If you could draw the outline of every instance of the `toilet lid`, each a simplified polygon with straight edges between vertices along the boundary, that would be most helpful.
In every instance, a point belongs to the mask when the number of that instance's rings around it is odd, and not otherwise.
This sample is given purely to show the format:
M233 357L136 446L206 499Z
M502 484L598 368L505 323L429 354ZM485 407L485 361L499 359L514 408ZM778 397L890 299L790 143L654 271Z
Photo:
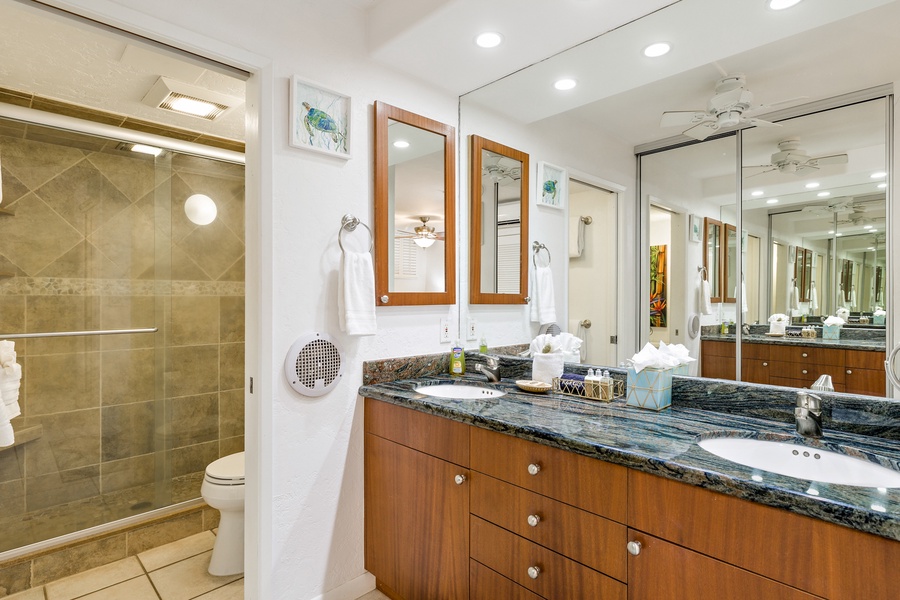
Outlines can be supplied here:
M206 467L206 476L215 479L230 481L244 479L244 470L245 466L244 457L244 452L240 452L217 459Z

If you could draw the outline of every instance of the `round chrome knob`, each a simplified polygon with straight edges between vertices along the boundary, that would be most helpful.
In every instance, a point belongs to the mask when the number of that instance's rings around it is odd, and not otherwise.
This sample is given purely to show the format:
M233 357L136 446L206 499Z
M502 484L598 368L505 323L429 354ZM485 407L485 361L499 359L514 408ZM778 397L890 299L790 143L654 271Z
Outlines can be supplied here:
M531 579L536 579L539 575L541 571L541 569L537 566L531 566L533 567L529 567L527 571L528 575Z
M852 374L852 370L848 369L846 370L846 374Z
M637 541L629 541L626 546L627 550L631 555L636 556L640 554L642 548L642 544Z
M763 367L767 367L768 365L768 363L767 362L763 362L762 365Z
M527 522L531 527L535 527L540 523L541 519L539 515L535 514L527 516Z
M379 298L382 303L387 304L389 301L389 296L387 295L383 295Z
M803 354L802 352L802 357L806 358L807 356L808 358L808 354L804 352Z
M804 369L803 371L802 369L802 374L808 374L808 371Z
M541 468L539 464L535 463L532 463L527 466L528 473L532 475L532 476L536 475L540 472Z
M525 296L524 299L525 303L530 303L531 298L529 297L531 296Z
M457 474L454 478L454 480L457 485L461 485L465 482L467 478L464 474Z

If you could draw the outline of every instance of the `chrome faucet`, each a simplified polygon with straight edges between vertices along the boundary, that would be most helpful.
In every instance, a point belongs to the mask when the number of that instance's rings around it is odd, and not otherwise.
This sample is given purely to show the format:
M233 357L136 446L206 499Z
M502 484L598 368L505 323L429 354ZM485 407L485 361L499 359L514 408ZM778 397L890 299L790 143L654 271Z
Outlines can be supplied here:
M794 413L798 433L803 436L810 437L819 438L823 436L822 425L822 411L821 407L822 401L819 396L803 391L799 391L797 397Z
M479 363L475 364L475 369L485 375L488 381L496 383L500 381L500 361L498 357L490 355L481 354L485 359L485 364Z

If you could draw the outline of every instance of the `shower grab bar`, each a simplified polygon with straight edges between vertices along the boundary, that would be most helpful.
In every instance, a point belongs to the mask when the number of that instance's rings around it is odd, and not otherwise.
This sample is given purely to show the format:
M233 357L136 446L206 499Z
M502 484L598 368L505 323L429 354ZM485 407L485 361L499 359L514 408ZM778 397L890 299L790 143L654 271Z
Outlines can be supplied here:
M12 334L0 334L0 339L25 339L36 338L59 337L84 336L105 335L154 333L158 331L157 327L152 328L125 329L107 330L73 331L59 332L28 333Z

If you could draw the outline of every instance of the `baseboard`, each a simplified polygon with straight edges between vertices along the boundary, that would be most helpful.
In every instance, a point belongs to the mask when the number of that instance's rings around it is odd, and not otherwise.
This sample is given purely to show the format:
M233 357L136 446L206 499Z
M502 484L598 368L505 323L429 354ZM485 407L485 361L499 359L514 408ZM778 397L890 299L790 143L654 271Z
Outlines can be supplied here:
M375 589L375 577L371 573L365 572L364 574L336 588L317 596L310 600L354 600Z

